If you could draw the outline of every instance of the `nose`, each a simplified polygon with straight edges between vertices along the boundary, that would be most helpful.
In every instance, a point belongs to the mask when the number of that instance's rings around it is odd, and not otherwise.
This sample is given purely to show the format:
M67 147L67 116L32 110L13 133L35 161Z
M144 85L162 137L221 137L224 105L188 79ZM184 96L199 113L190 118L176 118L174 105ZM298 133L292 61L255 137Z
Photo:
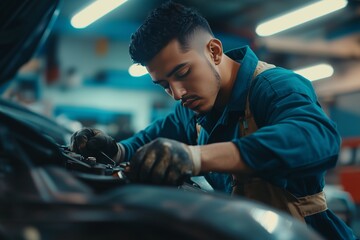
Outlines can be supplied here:
M170 87L171 93L169 93L175 100L179 100L183 97L182 96L186 94L186 90L182 84L180 83L170 83Z

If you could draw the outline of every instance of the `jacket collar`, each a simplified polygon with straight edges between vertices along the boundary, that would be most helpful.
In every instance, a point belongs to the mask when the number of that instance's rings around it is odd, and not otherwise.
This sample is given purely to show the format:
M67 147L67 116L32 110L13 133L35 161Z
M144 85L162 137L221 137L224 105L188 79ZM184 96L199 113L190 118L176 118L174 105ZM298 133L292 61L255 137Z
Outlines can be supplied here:
M253 51L247 46L241 48L232 50L226 53L229 57L241 64L234 84L229 102L227 105L228 111L244 111L245 109L246 99L252 78L258 63L258 59Z

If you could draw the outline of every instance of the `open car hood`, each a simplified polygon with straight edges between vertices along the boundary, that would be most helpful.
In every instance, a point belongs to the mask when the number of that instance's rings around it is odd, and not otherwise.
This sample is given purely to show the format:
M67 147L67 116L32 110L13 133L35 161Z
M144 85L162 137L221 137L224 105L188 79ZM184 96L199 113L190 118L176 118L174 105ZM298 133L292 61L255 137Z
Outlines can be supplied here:
M31 238L46 239L117 239L121 238L130 239L288 239L292 240L307 239L321 239L318 235L302 223L281 212L247 200L213 193L207 193L190 184L184 190L175 188L144 185L138 185L130 182L121 166L115 166L105 163L90 161L77 154L71 153L66 146L67 131L48 119L15 104L0 99L0 239L27 239ZM20 66L30 59L46 37L58 13L59 0L0 0L0 85L13 78ZM29 230L35 237L23 235Z
M40 1L26 0L1 0L0 5L0 86L12 79L20 67L32 57L38 48L45 40L58 14L60 0L44 0Z

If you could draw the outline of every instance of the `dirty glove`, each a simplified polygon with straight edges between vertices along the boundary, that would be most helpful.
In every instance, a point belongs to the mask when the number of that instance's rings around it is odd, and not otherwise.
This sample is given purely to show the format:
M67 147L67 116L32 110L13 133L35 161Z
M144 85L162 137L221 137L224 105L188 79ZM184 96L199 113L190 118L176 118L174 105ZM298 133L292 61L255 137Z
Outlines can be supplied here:
M113 138L108 135L97 129L91 128L84 128L74 133L71 137L70 144L70 150L74 152L78 153L85 157L94 157L99 160L101 160L108 163L110 161L101 153L104 153L114 161L119 164L121 157L122 148L119 143L118 145Z
M190 146L174 140L163 138L159 138L141 147L136 153L131 160L130 177L133 181L149 183L161 184L180 185L188 176L197 175L200 171L201 165L200 146Z

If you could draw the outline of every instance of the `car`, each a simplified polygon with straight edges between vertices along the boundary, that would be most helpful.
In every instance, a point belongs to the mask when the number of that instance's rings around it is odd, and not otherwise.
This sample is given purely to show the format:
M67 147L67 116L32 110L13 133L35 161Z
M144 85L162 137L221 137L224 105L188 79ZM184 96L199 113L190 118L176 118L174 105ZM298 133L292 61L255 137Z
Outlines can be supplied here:
M54 120L32 111L18 104L2 99L0 103L0 239L176 239L322 239L319 235L310 229L303 223L276 209L239 197L231 197L211 190L211 188L197 179L189 181L178 187L134 184L127 177L126 166L114 164L110 161L84 157L69 150L68 146L72 131L59 124ZM14 77L19 68L30 59L45 40L61 6L61 1L55 0L32 1L26 0L5 0L0 3L0 35L4 36L0 42L0 82L3 86Z

